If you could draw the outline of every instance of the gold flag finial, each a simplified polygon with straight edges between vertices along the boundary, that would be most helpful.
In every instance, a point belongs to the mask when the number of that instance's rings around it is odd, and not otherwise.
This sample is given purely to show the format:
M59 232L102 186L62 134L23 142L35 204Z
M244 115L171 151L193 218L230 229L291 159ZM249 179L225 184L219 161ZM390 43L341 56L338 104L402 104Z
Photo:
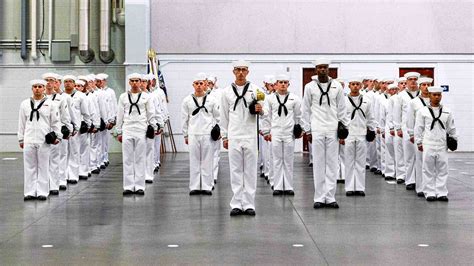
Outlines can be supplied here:
M147 52L148 58L155 58L156 54L155 50L153 48L149 48Z

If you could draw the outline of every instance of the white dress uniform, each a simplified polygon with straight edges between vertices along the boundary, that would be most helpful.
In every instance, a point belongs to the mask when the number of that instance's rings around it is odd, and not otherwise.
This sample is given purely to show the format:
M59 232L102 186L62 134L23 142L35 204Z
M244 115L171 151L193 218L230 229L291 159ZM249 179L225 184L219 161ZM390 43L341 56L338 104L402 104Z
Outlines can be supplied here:
M63 139L59 144L60 151L59 154L60 159L59 160L59 168L58 172L59 176L59 185L60 189L66 189L66 183L67 177L69 173L69 164L72 160L69 156L69 148L71 139L78 135L73 136L72 134L77 132L79 128L76 126L77 120L76 115L73 109L73 99L65 92L61 93L62 99L67 107L67 112L69 113L70 121L70 127L67 127L70 131L69 139Z
M393 103L392 96L386 94L386 99L382 102L381 107L381 116L382 114L381 120L384 127L385 137L385 146L384 150L385 154L385 172L384 172L386 180L391 180L395 178L395 159L394 140L394 136L390 135L390 130L394 130L393 119ZM391 85L396 87L396 85L392 84Z
M100 131L101 122L105 123L109 119L107 109L107 104L105 95L104 95L102 90L98 89L93 89L95 90L90 91L88 96L92 98L91 99L95 109L95 115L98 122L95 124L97 132L90 135L91 140L90 149L90 163L89 167L91 172L96 170L96 173L100 171L101 162L102 144L102 133L106 130Z
M415 137L415 125L417 114L423 108L430 104L430 98L424 98L420 95L409 102L406 120L407 132L410 137ZM415 150L414 163L414 173L415 191L418 193L424 192L423 187L424 184L422 168L423 162L423 152L418 150L416 141L413 145Z
M423 178L424 182L423 191L426 197L442 197L448 195L447 185L448 171L447 138L447 134L457 140L456 130L452 113L446 106L441 105L437 107L430 106L424 107L417 113L415 125L415 140L418 145L423 145Z
M294 125L301 124L301 99L293 93L287 92L284 96L276 92L265 99L265 116L263 120L263 126L262 130L264 135L271 134L272 138L270 143L272 147L271 149L273 157L272 161L274 189L276 191L294 191L293 180L294 150L295 144L295 138L293 133Z
M395 164L396 179L401 181L405 181L406 177L406 166L404 154L403 143L403 137L399 137L397 133L400 130L402 130L402 109L401 102L402 100L401 95L406 92L402 91L392 96L393 103L392 120L395 132L395 135L393 140L394 144L395 158L396 166Z
M123 186L124 190L134 191L145 190L145 171L146 149L146 131L149 124L156 130L156 120L154 106L148 94L144 93L133 93L130 91L121 94L119 98L117 118L117 133L122 136L123 168Z
M377 158L376 141L371 141L373 142L367 142L367 161L369 166L371 170L375 171L377 168ZM375 122L375 127L377 127L377 121L375 120L374 105L375 97L376 93L375 90L367 90L363 95L371 104L370 103L371 107L370 113L371 112Z
M111 88L107 87L103 89L105 93L105 95L109 98L108 102L109 104L108 108L110 112L110 115L108 123L115 123L116 121L117 107L117 99L115 91ZM104 164L108 164L109 162L109 148L111 137L111 132L113 132L113 129L109 130L107 130L103 136L103 156L102 160Z
M238 86L234 84L223 89L222 94L220 108L220 118L221 134L224 140L228 139L229 160L231 184L233 195L230 204L231 208L244 210L251 209L255 209L255 197L257 182L257 162L258 158L257 149L257 120L256 115L250 114L248 106L253 100L257 98L256 92L260 89L255 85L248 82L243 86Z
M196 190L199 191L212 191L214 180L213 172L214 166L214 151L213 144L215 141L211 139L211 130L219 121L219 109L217 104L214 99L208 95L201 97L197 97L193 94L185 97L182 103L181 112L182 130L184 137L188 139L190 168L190 180L189 187L190 191Z
M84 93L74 90L70 95L72 102L72 110L74 113L75 121L73 120L74 125L78 134L70 138L69 142L68 153L68 172L65 178L60 178L60 186L65 185L68 180L75 182L77 182L79 178L79 175L86 176L88 174L87 170L88 163L87 165L83 164L83 159L81 155L81 151L83 151L83 143L87 142L88 138L88 132L81 134L79 132L82 121L89 127L92 123L91 116L88 99Z
M212 141L213 155L213 178L215 184L217 181L218 174L219 168L220 155L222 144L222 139L218 139L217 141ZM208 91L208 95L212 98L216 106L220 113L220 106L222 91L223 90L216 88L213 89Z
M168 102L167 104L166 96L163 90L158 86L156 86L152 92L155 97L160 100L161 112L162 116L163 124L166 125L166 123L169 119ZM161 165L160 157L161 155L161 141L162 135L159 135L155 137L155 150L154 161L155 167L160 167Z
M59 112L57 108L49 98L45 97L41 100L35 100L32 98L24 100L20 105L18 131L18 138L20 143L23 143L24 173L24 197L31 196L35 197L40 196L48 197L49 193L49 163L51 144L46 144L45 139L45 135L54 131L58 137L62 136L60 132L60 127Z
M367 129L375 131L377 125L373 113L373 108L370 99L367 95L352 96L348 95L346 98L347 116L351 119L349 123L349 134L345 142L345 191L360 191L365 192L365 167L367 148L367 140L366 142Z
M153 139L147 137L145 141L146 141L146 155L145 168L146 166L145 174L145 178L146 182L152 183L154 180L154 173L155 165L154 161L155 153L155 139L160 137L159 135L155 135ZM149 100L152 104L154 106L156 123L158 124L160 128L164 127L161 110L162 111L160 100L155 96L157 95L150 92L142 92L149 96L150 100Z
M81 155L79 177L87 179L87 178L91 173L91 171L97 169L91 167L91 149L92 135L96 133L86 133L81 135L80 153ZM91 123L90 127L94 126L97 130L100 124L100 119L99 112L93 97L95 96L90 92L88 92L83 95L85 95L87 105L90 112L91 119Z
M304 131L312 133L312 149L314 162L313 173L315 193L314 196L314 202L329 204L335 202L336 183L338 166L338 149L339 145L337 135L338 121L347 126L349 121L346 114L346 107L342 87L339 82L330 79L328 83L319 83L317 76L313 76L312 81L305 85L305 93L303 99L303 117Z

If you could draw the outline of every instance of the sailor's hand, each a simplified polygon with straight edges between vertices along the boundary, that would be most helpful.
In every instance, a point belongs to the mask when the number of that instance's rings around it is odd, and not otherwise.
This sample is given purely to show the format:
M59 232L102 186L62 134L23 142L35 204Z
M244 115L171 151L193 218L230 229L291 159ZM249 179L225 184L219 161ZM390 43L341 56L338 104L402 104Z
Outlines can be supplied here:
M421 152L423 152L423 145L419 144L421 145L418 145L418 150Z
M415 142L414 136L410 137L410 142L414 144Z
M226 139L227 140L223 140L223 147L226 149L228 149L228 140Z
M122 142L122 135L118 135L117 138L117 139L121 144Z
M339 144L344 145L345 145L345 140L343 139L339 139Z
M188 145L188 138L187 137L183 138L185 139L185 144Z
M398 137L403 138L403 131L401 130L397 130L397 133Z
M255 104L255 110L257 113L261 113L262 111L262 105L260 103L256 103L258 104Z
M22 150L24 147L24 143L22 142L20 142L19 145Z

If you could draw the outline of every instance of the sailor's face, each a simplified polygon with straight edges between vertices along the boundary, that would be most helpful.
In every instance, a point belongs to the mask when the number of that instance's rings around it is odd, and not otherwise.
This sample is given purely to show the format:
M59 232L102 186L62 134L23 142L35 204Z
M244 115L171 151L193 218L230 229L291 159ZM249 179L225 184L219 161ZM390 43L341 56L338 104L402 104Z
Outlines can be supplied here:
M247 67L235 67L233 71L234 74L236 78L237 79L239 80L246 79L247 74L248 76L249 71Z
M407 86L409 86L411 88L417 87L417 80L419 80L415 77L408 77L407 80Z
M285 80L280 80L275 83L274 87L278 92L282 93L286 93L288 90L289 85L289 81Z
M75 84L74 81L69 79L70 80L65 80L64 82L64 86L66 89L70 89L74 88Z
M40 84L34 84L32 87L32 91L34 96L39 97L43 94L44 94L45 88L45 86Z
M328 75L329 67L329 66L324 64L322 65L317 65L316 68L316 75L324 77Z
M359 82L349 82L349 88L351 92L351 93L356 94L358 94L361 88L361 83Z
M430 102L434 104L432 105L439 105L439 102L440 104L442 97L442 93L440 92L436 92L438 93L431 93L429 94Z
M45 81L47 82L46 87L49 90L55 89L54 88L56 80L52 78L46 78Z
M130 79L129 81L129 85L130 85L132 89L136 89L140 87L140 79Z
M428 91L428 87L431 86L427 83L423 83L419 85L419 87L423 94L424 93L429 93Z
M196 94L201 94L205 91L207 87L207 83L203 80L197 80L199 81L194 81L193 84L194 89Z

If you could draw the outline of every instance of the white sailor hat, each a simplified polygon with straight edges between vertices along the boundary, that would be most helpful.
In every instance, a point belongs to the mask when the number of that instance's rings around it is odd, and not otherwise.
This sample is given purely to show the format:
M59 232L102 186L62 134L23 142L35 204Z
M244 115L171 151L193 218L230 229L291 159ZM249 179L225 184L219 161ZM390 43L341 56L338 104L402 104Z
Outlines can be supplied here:
M76 77L78 78L76 79L82 80L87 82L90 81L90 77L89 76L81 75Z
M33 79L35 80L30 80L30 86L39 85L41 85L46 86L47 84L47 82L45 80L41 79Z
M267 84L273 84L277 81L276 80L274 75L266 75L264 76L264 80L263 82Z
M144 81L149 81L150 80L150 76L148 74L145 74L141 75L141 80Z
M388 85L387 89L390 89L388 90L393 89L398 89L398 87L395 83L391 83L393 84Z
M156 76L154 75L156 74L150 73L148 74L149 78L150 81L155 79L156 81Z
M142 75L138 73L131 73L133 74L129 74L127 77L127 80L134 79L141 79L142 77Z
M377 78L375 76L369 75L367 76L366 76L362 79L367 80L374 80Z
M413 77L417 78L417 80L420 76L420 73L416 72L408 72L403 76L408 79L408 78Z
M194 76L193 81L194 82L199 81L203 81L207 80L207 76L206 74L201 72L202 73L198 73Z
M426 77L420 77L417 81L418 84L427 83L431 84L433 80L432 78Z
M45 73L42 75L42 79L46 80L46 79L50 78L57 79L57 77L58 75L54 73L48 72L50 73Z
M86 76L90 79L87 81L95 81L96 77L96 75L94 74L90 74Z
M335 80L342 84L345 84L346 82L346 80L342 78L339 78Z
M104 73L99 73L101 74L97 74L96 77L97 80L106 80L108 79L108 75Z
M275 79L277 81L290 81L290 77L288 75L284 74L280 74L276 76Z
M76 80L75 81L76 86L77 85L84 86L85 84L84 80L78 79Z
M236 60L238 61L233 61L232 64L234 68L239 67L247 67L248 69L249 65L249 62L248 62L244 60Z
M347 82L351 83L352 82L357 82L361 83L363 79L360 77L359 77L355 76L357 77L352 77L348 79L347 78ZM368 78L363 78L366 79Z
M211 75L208 75L207 80L213 83L215 83L217 81L217 77L213 74L209 74Z
M317 60L313 61L314 66L323 65L330 65L331 63L331 61L325 58L318 58L320 59L315 59Z
M429 88L428 86L428 91L431 93L441 93L443 92L443 88L442 87L434 86L430 86Z
M63 79L63 76L58 74L56 74L56 79L60 81L64 80Z
M397 80L398 83L402 82L406 82L407 80L407 78L403 77L399 77Z
M386 83L389 82L394 82L394 79L392 78L385 78L381 81Z
M77 78L75 76L71 75L64 75L63 78L64 81L69 80L73 80L74 82Z

